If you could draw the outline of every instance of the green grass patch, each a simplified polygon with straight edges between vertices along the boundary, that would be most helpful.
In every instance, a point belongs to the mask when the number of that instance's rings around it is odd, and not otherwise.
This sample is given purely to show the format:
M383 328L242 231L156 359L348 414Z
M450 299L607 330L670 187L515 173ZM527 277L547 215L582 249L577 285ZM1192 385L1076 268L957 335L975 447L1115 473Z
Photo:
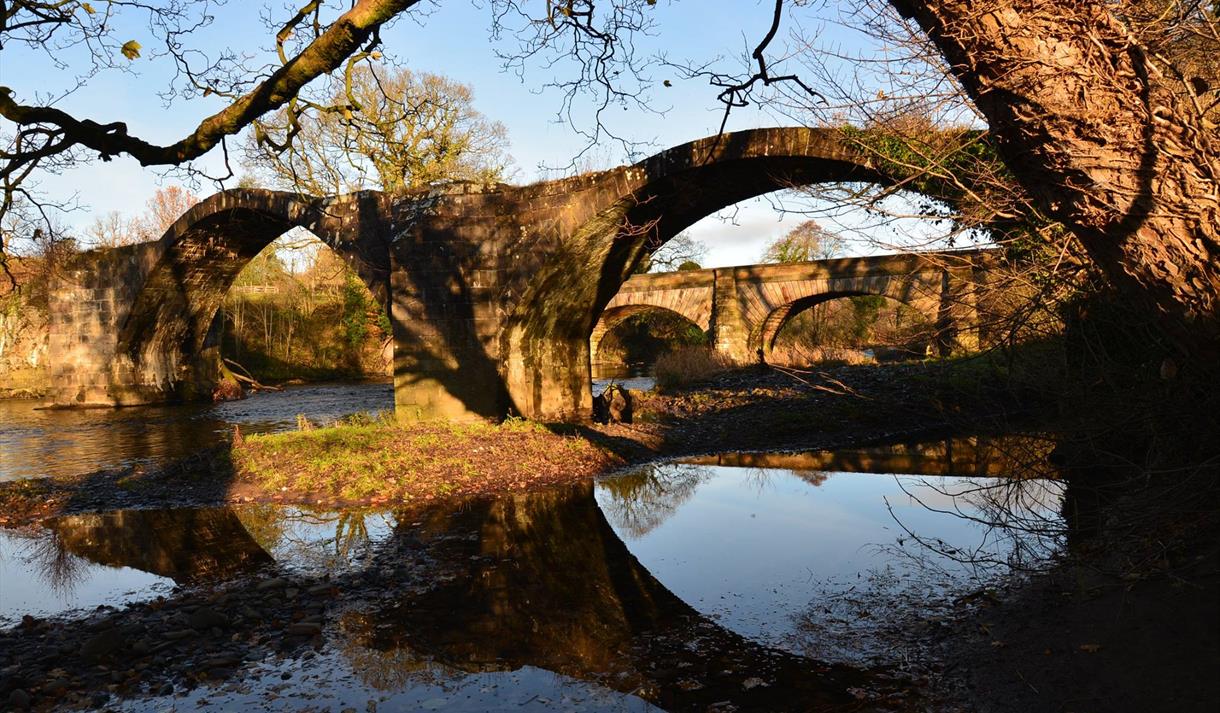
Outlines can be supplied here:
M559 435L542 424L514 418L498 424L478 421L461 423L433 422L399 424L385 418L365 415L347 419L332 426L279 434L249 436L234 447L232 458L237 479L274 493L340 498L346 500L390 499L408 500L516 487L567 473L594 473L610 456L583 438Z

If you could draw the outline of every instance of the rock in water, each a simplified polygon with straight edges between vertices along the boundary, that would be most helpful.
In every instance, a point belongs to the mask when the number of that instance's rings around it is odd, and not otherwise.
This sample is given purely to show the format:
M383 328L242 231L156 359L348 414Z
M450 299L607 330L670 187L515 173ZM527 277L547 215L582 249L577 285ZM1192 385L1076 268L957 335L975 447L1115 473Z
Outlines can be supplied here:
M629 392L616 384L612 384L600 395L594 398L593 419L599 423L632 423L632 400Z

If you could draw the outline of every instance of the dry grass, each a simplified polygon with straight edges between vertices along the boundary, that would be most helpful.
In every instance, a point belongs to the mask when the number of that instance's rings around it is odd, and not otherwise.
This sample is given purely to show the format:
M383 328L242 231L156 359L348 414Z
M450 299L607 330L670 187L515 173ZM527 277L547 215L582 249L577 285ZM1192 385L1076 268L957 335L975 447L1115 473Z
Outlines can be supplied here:
M767 362L774 365L789 367L802 367L817 364L855 365L875 363L875 359L861 350L852 348L790 345L776 346L767 357Z
M662 389L669 389L683 386L705 380L736 366L733 361L724 355L702 346L688 346L661 356L657 361L655 367L655 377L657 386Z
M238 488L249 487L252 493L283 493L290 498L307 498L343 501L421 501L452 494L472 494L507 491L568 480L575 474L591 476L622 463L620 459L584 438L558 434L537 423L514 419L495 425L483 422L396 424L391 419L365 418L348 419L333 426L269 435L247 436L231 450Z

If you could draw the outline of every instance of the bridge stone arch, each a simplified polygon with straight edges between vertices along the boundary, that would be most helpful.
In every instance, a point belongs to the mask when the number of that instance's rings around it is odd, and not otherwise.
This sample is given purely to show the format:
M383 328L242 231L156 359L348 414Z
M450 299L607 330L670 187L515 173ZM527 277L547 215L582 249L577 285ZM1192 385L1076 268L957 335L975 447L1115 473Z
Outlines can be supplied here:
M889 179L833 129L775 128L737 132L698 140L662 152L633 165L570 180L571 199L559 217L566 237L556 254L564 256L558 263L542 263L520 287L522 296L509 315L504 345L507 383L516 407L525 413L566 420L591 411L591 393L584 364L589 363L589 342L600 315L644 256L702 218L737 202L773 191L819 182L863 181L889 183Z
M977 348L977 337L971 341L970 330L957 327L973 324L976 318L962 313L973 308L972 304L954 305L954 298L968 300L972 295L952 292L944 270L935 259L924 258L927 263L910 271L888 264L891 260L883 259L854 261L868 263L873 274L841 274L839 270L850 269L850 261L821 261L804 265L759 267L752 271L769 273L764 279L747 282L741 289L743 318L749 329L748 350L749 355L769 355L780 331L792 318L816 305L833 299L870 295L884 297L914 308L936 329L936 346L943 356L961 349Z
M590 354L596 359L603 340L607 334L623 321L635 315L655 310L665 312L679 317L696 326L705 333L711 329L713 298L714 270L694 270L670 273L654 273L637 275L628 280L601 312L590 337Z
M594 361L598 360L605 338L617 327L631 317L642 314L650 313L660 313L674 317L698 328L706 334L707 330L706 324L701 324L682 312L666 307L650 304L634 304L608 308L604 311L595 328L590 338L590 354Z
M400 419L500 418L512 414L543 420L587 420L592 412L589 341L601 316L644 255L707 214L755 195L816 182L890 180L832 129L776 128L723 134L675 147L630 166L524 186L453 183L399 196L368 192L323 200L270 191L229 191L210 198L183 216L160 241L86 255L54 291L51 350L61 403L145 403L183 395L206 380L198 365L210 313L241 265L277 235L292 227L306 227L351 262L374 293L387 302L394 339L395 405ZM710 307L674 308L712 331L716 348L747 360L751 325L742 312L751 267L699 271Z
M83 253L68 269L63 282L53 294L51 348L56 352L55 375L60 403L126 405L155 402L208 394L217 377L218 356L209 343L209 329L224 298L240 270L270 243L293 228L308 229L350 264L382 304L388 297L389 253L381 230L361 231L361 215L383 211L379 194L359 194L326 200L277 191L242 189L218 193L198 203L171 225L159 240L112 250Z

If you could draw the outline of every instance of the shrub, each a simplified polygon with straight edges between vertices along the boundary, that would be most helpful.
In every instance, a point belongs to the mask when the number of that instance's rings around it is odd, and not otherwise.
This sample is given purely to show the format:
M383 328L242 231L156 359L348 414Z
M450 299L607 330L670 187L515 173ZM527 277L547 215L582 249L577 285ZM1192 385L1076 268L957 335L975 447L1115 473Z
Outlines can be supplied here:
M665 354L658 358L655 367L655 375L657 386L662 389L674 388L701 381L734 367L733 361L724 355L704 347L694 346L687 346Z

